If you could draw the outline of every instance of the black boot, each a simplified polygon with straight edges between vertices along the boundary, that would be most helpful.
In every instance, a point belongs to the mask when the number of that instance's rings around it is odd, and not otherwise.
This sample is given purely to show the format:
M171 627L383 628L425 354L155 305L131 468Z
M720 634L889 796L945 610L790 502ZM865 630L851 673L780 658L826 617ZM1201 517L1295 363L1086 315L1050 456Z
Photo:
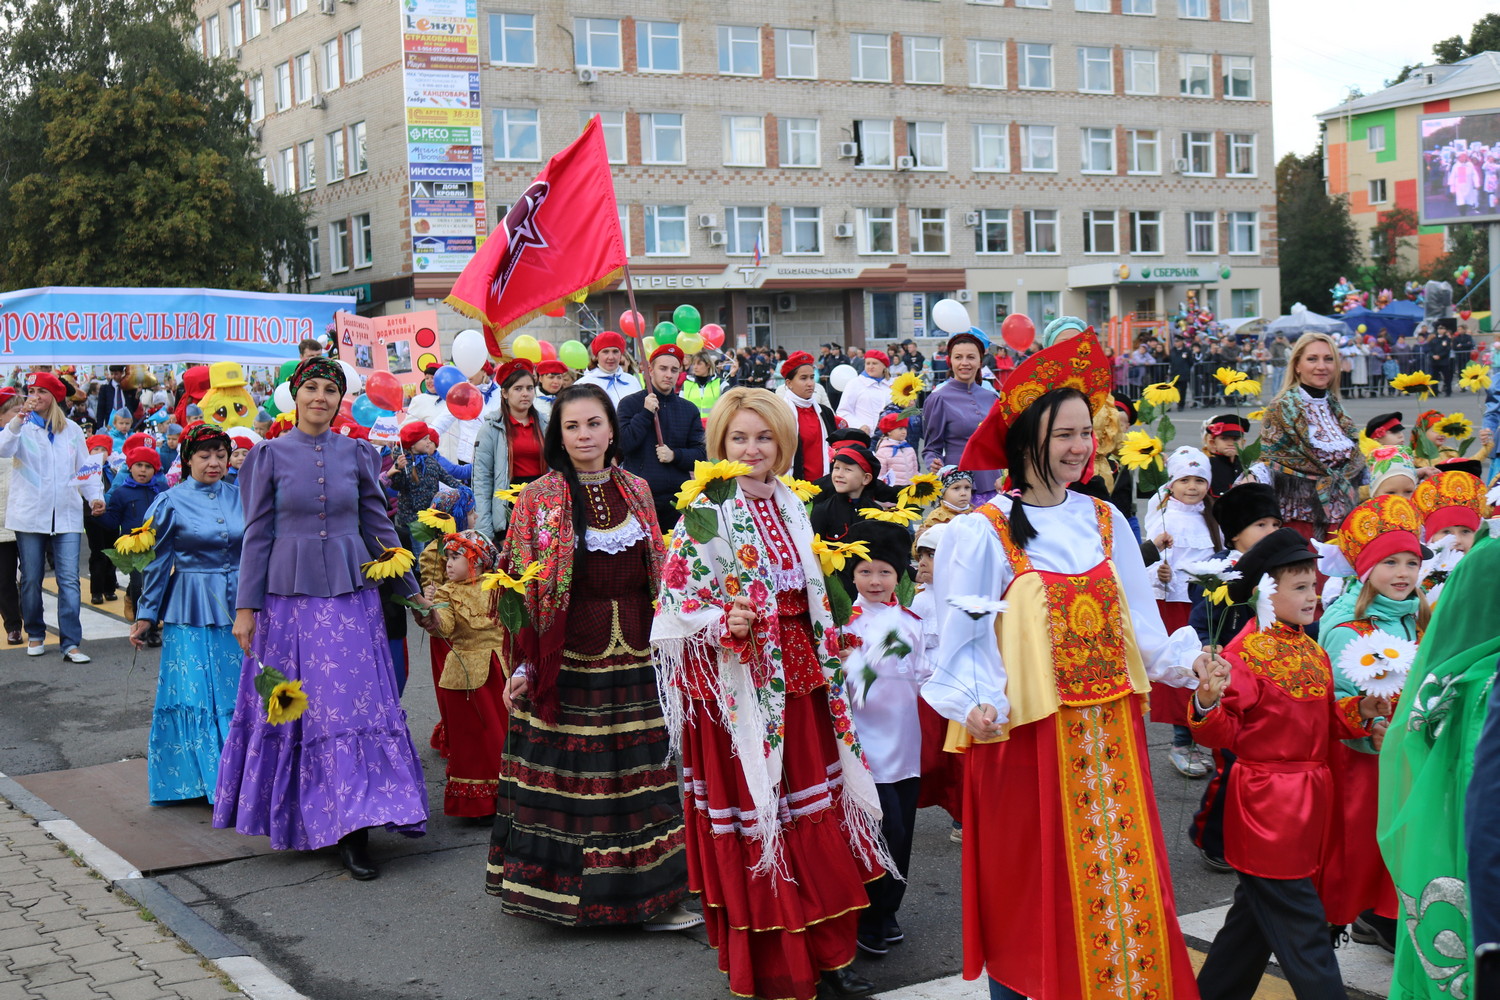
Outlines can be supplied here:
M361 881L372 880L378 877L378 870L368 855L368 828L362 828L344 836L338 842L340 860L353 879Z
M853 971L852 967L848 966L840 969L824 971L820 976L819 998L853 998L869 996L875 992L875 984Z

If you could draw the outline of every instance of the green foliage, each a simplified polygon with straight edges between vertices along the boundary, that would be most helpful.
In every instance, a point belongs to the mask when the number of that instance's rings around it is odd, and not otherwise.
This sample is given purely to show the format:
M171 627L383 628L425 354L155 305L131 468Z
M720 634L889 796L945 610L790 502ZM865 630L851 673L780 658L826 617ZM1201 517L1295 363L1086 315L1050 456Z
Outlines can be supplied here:
M1247 468L1259 461L1263 446L1261 437L1257 436L1255 440L1241 448L1239 454L1243 468Z
M834 623L839 626L847 625L852 615L853 603L852 599L838 575L826 575L825 582L830 609Z
M896 588L895 595L901 606L909 608L917 592L915 584L909 574L902 574Z
M1474 23L1467 41L1461 36L1455 35L1434 44L1432 50L1437 62L1441 64L1451 64L1484 52L1500 50L1500 14L1488 13Z
M296 197L272 192L256 165L241 77L231 60L208 60L185 44L194 18L188 0L0 0L0 289L43 285L198 286L269 290L283 280L301 285L307 270L303 209Z
M701 506L692 506L685 512L682 523L691 538L700 544L706 544L718 535L719 521L717 512L709 508Z
M524 599L521 594L507 588L501 595L496 604L496 615L501 624L513 635L522 632L529 620L526 612Z
M1340 276L1354 272L1360 260L1359 240L1345 200L1327 195L1322 168L1322 146L1308 155L1286 154L1277 165L1277 214L1280 240L1281 312L1288 313L1294 303L1301 302L1313 311L1326 312L1331 308L1329 289L1336 285Z
M122 553L113 548L103 550L106 557L122 572L128 573L141 572L145 570L155 558L155 552L150 550L138 553Z
M1416 271L1402 266L1402 251L1408 248L1407 240L1417 235L1419 222L1416 212L1409 208L1396 208L1379 214L1370 234L1371 264L1361 283L1366 287L1400 289L1406 281L1418 278Z
M1489 309L1492 301L1491 289L1494 279L1476 288L1477 281L1489 272L1490 267L1487 224L1451 225L1447 227L1450 250L1435 261L1430 269L1429 278L1454 283L1453 273L1460 267L1472 264L1475 274L1475 281L1466 286L1453 285L1455 303L1464 300L1459 308L1480 311ZM1471 325L1471 332L1475 332L1475 327Z

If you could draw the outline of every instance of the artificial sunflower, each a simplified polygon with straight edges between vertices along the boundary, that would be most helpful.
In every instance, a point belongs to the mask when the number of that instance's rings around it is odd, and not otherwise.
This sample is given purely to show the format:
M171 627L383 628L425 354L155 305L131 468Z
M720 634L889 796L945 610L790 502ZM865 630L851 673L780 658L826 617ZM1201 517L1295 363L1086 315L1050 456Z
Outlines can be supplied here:
M904 408L915 405L920 394L926 387L920 376L913 372L907 372L896 377L893 381L890 388L892 401L895 405Z
M1258 397L1263 389L1260 381L1247 378L1243 378L1225 386L1224 390L1226 394L1237 394Z
M1439 432L1451 439L1461 441L1473 436L1473 424L1462 412L1455 412L1441 418L1436 426Z
M1482 363L1475 362L1466 364L1461 373L1460 388L1478 393L1488 390L1493 382L1488 370Z
M867 542L833 543L827 542L820 536L815 534L812 541L813 552L818 556L821 568L826 577L843 569L849 559L868 560L870 556Z
M1122 464L1134 470L1142 470L1158 461L1163 449L1161 440L1142 431L1132 431L1126 435L1119 452L1119 458Z
M499 489L494 492L494 497L502 500L507 503L515 504L524 488L525 484L517 484L507 488Z
M1155 407L1161 408L1181 402L1181 394L1176 385L1180 376L1174 376L1171 380L1147 385L1143 391L1143 400Z
M717 504L723 503L732 495L733 487L732 480L752 472L751 467L745 463L722 460L715 462L695 462L693 478L685 483L677 495L676 508L684 511L701 495L707 492L711 501Z
M399 577L410 571L415 563L415 557L411 551L403 547L385 547L375 558L361 565L362 572L368 579L377 580Z
M1400 374L1390 381L1390 387L1405 394L1419 394L1420 400L1425 400L1435 392L1438 387L1438 381L1432 376L1419 370L1414 372Z
M153 525L154 518L147 518L143 524L117 539L114 546L115 551L125 555L146 553L153 549L156 541Z
M1265 419L1266 413L1265 407L1253 411L1247 414L1247 419L1259 421Z
M1230 603L1229 589L1227 584L1223 584L1212 590L1205 592L1206 599L1215 604L1226 605Z
M524 568L521 573L514 577L503 571L498 571L484 574L480 577L481 585L484 590L493 590L503 588L519 594L524 594L527 583L541 575L542 568L540 561L533 561Z
M901 489L898 494L898 503L903 506L924 506L937 499L941 491L941 479L933 473L920 473L913 476L909 484Z
M1215 377L1221 385L1227 389L1234 384L1248 379L1248 375L1244 372L1228 367L1219 367L1215 373Z
M418 512L417 521L422 525L433 529L442 535L457 532L456 520L451 514L434 508L428 508Z
M300 680L290 680L276 684L272 689L267 699L267 723L274 725L289 723L300 717L308 707L309 702L307 694L303 691Z
M918 509L903 505L899 505L891 509L876 507L860 508L858 512L862 517L873 520L905 526L921 518L923 513Z
M779 477L782 482L789 487L798 500L805 503L818 495L822 492L821 488L814 483L793 477L788 473Z

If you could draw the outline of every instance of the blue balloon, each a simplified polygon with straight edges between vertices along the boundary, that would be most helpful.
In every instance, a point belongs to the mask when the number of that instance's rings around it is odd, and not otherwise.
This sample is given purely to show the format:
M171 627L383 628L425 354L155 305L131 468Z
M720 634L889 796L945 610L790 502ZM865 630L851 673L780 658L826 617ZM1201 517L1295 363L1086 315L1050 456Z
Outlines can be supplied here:
M353 420L362 427L371 428L380 417L389 415L388 411L381 410L367 395L361 395L353 401L351 413Z
M436 395L441 399L446 399L449 391L456 385L467 380L459 368L453 365L444 365L434 374L433 379Z
M977 338L984 344L986 348L990 347L992 343L990 337L981 329L977 327L971 327L969 333Z

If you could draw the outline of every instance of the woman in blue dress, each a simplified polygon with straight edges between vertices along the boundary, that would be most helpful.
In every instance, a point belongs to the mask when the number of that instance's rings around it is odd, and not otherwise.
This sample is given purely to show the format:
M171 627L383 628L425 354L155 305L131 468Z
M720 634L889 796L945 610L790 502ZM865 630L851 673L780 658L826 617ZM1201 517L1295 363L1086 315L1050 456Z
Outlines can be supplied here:
M153 804L205 797L213 803L221 753L234 710L242 653L232 633L244 521L238 487L224 482L231 444L225 431L199 422L184 433L179 442L184 478L178 486L158 496L146 513L156 534L155 557L146 570L130 640L139 650L154 623L162 623L162 653L147 756L149 797Z

